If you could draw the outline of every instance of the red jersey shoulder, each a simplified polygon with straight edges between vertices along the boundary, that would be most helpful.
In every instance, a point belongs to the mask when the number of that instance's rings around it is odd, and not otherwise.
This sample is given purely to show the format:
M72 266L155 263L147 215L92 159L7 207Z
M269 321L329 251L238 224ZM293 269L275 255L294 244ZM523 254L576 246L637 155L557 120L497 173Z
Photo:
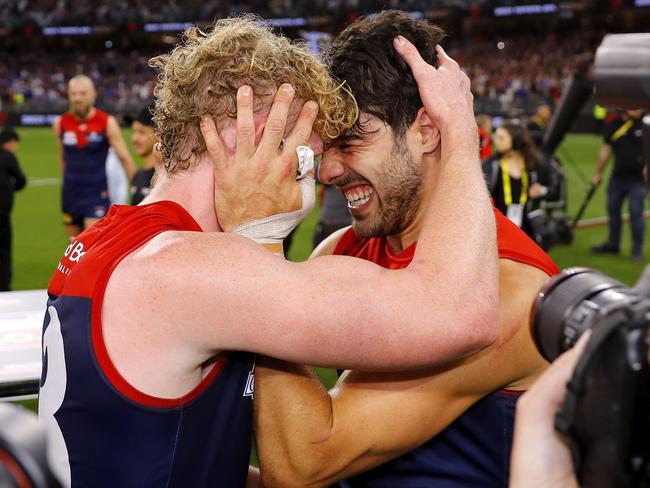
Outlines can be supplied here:
M157 202L152 204L136 207L113 205L107 216L80 234L74 242L68 246L55 271L48 286L48 292L53 295L91 297L97 281L107 268L116 266L121 259L159 233L172 230L191 231L201 231L200 227L187 211L174 202Z
M333 252L336 255L344 255L362 258L377 263L378 261L381 247L380 243L381 239L375 238L364 238L357 236L353 229L354 228L349 228L343 235L337 244Z
M351 227L344 234L335 248L333 254L340 255L347 255L365 259L388 269L401 269L406 267L412 260L415 248L415 244L397 253L391 250L388 240L385 237L363 238L357 236Z
M536 243L497 209L493 207L497 228L498 251L500 258L512 260L536 267L551 276L559 272L558 268L547 253L542 250ZM335 255L347 255L357 257L371 261L388 268L393 268L406 266L412 257L414 248L410 247L397 256L391 255L386 248L386 238L362 238L357 236L351 227L341 238L334 250Z
M497 208L493 207L497 228L497 233L499 257L505 259L509 259L536 267L551 276L559 272L559 269L547 253L540 248L533 240L511 221L501 212Z

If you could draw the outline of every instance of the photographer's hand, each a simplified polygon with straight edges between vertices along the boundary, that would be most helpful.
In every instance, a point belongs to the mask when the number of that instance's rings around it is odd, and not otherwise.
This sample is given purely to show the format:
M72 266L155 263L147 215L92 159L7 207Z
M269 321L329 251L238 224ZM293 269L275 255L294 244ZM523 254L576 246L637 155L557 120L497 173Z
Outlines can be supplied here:
M587 342L589 333L587 331L574 348L561 355L536 382L530 390L519 399L517 406L514 441L511 461L510 488L542 488L551 486L555 488L577 488L578 485L570 452L566 440L554 429L554 417L566 393L566 385Z

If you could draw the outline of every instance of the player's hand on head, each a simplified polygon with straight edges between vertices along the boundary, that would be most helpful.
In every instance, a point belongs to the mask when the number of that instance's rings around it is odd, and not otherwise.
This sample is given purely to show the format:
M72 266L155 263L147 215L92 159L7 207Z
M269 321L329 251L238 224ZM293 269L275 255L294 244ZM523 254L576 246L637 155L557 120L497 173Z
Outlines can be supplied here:
M478 138L473 108L473 97L469 78L460 68L457 62L447 55L441 46L436 46L438 64L437 68L427 63L422 57L415 46L403 36L399 36L394 39L394 48L411 69L418 86L420 96L427 114L442 132L444 144L444 135L455 134L459 141L470 141L478 148Z
M200 128L206 143L207 151L214 165L215 181L215 207L220 225L225 232L243 224L273 215L292 212L301 209L303 198L300 184L296 180L298 161L296 150L298 146L307 145L318 111L318 105L312 101L304 104L291 134L284 138L289 110L294 98L294 89L286 83L278 89L266 121L261 141L256 145L256 130L253 113L254 95L251 88L245 85L239 88L237 99L236 145L234 153L227 150L212 118L207 116L202 118Z

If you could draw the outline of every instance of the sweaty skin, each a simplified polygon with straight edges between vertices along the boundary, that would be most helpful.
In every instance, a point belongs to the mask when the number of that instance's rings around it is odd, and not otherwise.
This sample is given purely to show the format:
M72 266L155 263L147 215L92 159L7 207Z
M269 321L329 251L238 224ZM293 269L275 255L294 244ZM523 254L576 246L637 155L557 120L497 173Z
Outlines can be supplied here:
M164 398L180 397L193 389L222 350L243 350L262 353L297 362L368 369L414 368L468 355L489 345L495 338L497 260L492 212L487 201L479 165L474 163L478 149L472 144L451 145L443 155L444 178L454 181L464 179L474 186L478 201L468 208L456 209L460 216L428 212L414 263L407 269L388 273L374 264L343 257L328 257L300 264L281 261L260 246L238 236L217 231L226 225L231 228L247 219L258 218L255 207L275 201L276 207L264 209L262 215L295 210L292 194L301 194L295 178L297 159L294 148L308 141L316 113L304 109L278 154L293 96L292 91L278 90L258 147L255 143L255 124L252 113L253 99L242 86L238 99L237 146L234 155L221 143L214 124L204 120L202 127L210 153L201 155L193 170L161 178L144 204L164 199L178 202L194 217L205 233L163 232L119 263L108 281L102 311L104 340L114 365L128 382L145 393ZM474 133L474 128L463 129L467 117L459 117L458 103L467 109L473 124L469 91L459 92L454 85L440 91L445 98L432 100L450 134ZM461 290L470 289L475 308L449 307L449 303L460 300ZM448 249L433 248L449 227L457 229ZM437 205L452 207L453 192L436 194ZM259 195L246 201L248 211L235 204L244 195ZM287 290L300 290L303 306L295 307L294 294ZM413 311L407 320L400 319L403 307ZM440 291L438 298L428 298L432 286ZM378 329L383 340L375 339Z
M499 259L499 335L493 344L470 357L453 359L434 367L417 371L388 373L354 370L345 372L334 388L327 392L312 369L267 358L259 358L256 367L256 436L262 476L265 486L326 486L379 465L413 449L440 433L477 401L499 389L526 390L547 365L534 346L528 326L530 309L539 289L550 277L538 268L508 259ZM422 169L421 200L412 213L412 223L397 234L385 235L393 252L399 252L417 241L421 246L425 204L444 188L440 171L440 146L445 144L444 131L439 134L427 111L421 110L401 142L405 147L395 152L391 128L363 112L364 133L335 143L325 152L321 166L321 181L335 184L354 201L359 194L370 195L367 201L351 208L357 230L371 232L391 227L391 212L398 214L411 198L410 192L392 202L390 183L383 177L387 173L393 181L400 173L390 164L412 158ZM346 229L342 229L321 244L313 256L315 263L332 253ZM467 195L466 181L444 182L456 186L458 194ZM382 160L386 154L399 155L397 161ZM402 320L409 318L410 310L402 307ZM472 308L472 300L463 300L462 308ZM427 299L433 299L437 292L431 287ZM437 244L443 246L450 234ZM357 306L367 309L360 299ZM378 332L374 340L382 340Z
M343 374L333 389L327 392L312 369L267 358L259 358L256 367L256 391L255 395L257 447L261 462L261 471L265 486L326 486L389 461L429 440L446 428L476 401L499 389L526 390L547 365L535 347L528 326L530 309L539 289L548 280L548 275L536 268L507 259L500 259L500 295L499 336L491 346L472 356L443 366L414 372L390 373L348 371ZM326 240L313 257L332 251L346 228Z

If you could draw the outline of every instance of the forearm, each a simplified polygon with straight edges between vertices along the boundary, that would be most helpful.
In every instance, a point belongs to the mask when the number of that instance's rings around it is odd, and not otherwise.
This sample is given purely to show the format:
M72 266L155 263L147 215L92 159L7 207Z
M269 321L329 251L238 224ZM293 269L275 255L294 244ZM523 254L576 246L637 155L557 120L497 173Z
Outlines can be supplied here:
M611 151L611 146L607 145L603 145L599 150L598 157L598 165L596 171L596 175L601 175L603 172L611 155L612 149Z
M136 171L135 164L128 150L125 142L122 136L121 130L116 120L111 116L108 121L107 130L107 136L110 144L115 151L127 175L129 182L132 181Z
M130 183L135 175L136 169L135 164L128 151L125 145L121 145L123 146L118 150L116 147L116 152L120 160L128 179Z
M444 294L450 298L449 309L458 311L457 322L460 342L471 337L479 339L473 344L469 344L466 353L474 352L493 341L497 331L498 281L498 260L496 245L496 228L493 213L476 150L477 143L475 131L457 134L451 129L441 134L441 160L439 173L419 240L414 262L430 273L432 289L444 289ZM465 303L473 303L470 311Z
M326 440L331 430L332 414L330 397L312 368L287 363L267 358L259 358L256 365L255 416L255 429L261 474L265 486L290 486L294 484L302 486L318 478L319 471L328 466L328 461L319 448Z
M478 133L473 110L473 98L470 91L470 81L455 61L447 56L441 46L436 46L437 69L424 61L413 44L400 36L394 40L394 47L412 70L426 113L440 133L440 164L436 163L438 175L418 242L418 248L412 264L429 280L428 285L448 299L452 330L445 338L450 352L460 355L470 354L486 346L497 336L498 276L495 221L488 198L479 161Z

